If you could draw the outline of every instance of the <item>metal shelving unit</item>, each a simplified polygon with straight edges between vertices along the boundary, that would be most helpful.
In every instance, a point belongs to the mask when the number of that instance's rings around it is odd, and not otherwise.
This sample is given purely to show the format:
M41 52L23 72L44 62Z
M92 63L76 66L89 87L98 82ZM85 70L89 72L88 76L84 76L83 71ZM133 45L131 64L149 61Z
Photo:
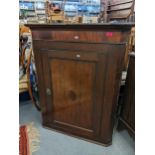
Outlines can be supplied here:
M97 17L99 15L100 11L100 0L66 0L65 3L64 8L61 9L64 10L65 16L70 17L80 16L91 17ZM20 9L21 13L22 11L26 12L27 15L28 13L27 17L31 16L31 18L34 17L41 17L45 16L45 0L21 0L19 1L20 5ZM64 1L65 0L48 0L56 4L61 6ZM29 4L26 9L26 4ZM23 8L22 6L23 3Z

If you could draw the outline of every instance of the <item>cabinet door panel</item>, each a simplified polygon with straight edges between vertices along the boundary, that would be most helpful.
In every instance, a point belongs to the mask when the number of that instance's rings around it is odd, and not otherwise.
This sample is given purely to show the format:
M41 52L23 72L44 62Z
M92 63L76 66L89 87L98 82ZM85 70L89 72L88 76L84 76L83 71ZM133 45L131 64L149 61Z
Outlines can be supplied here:
M101 89L103 83L104 77L104 70L105 62L102 60L105 59L105 55L103 54L99 56L96 54L93 60L91 56L92 62L89 57L75 59L71 59L71 55L75 52L65 52L64 60L61 54L61 51L57 51L53 52L42 52L43 64L43 69L47 71L44 72L45 88L50 88L52 92L51 98L47 97L46 101L48 105L48 109L52 109L48 113L48 118L49 122L53 128L57 128L71 132L90 137L96 137L99 133L100 124L103 89ZM102 65L102 69L100 72L100 65ZM49 70L46 69L49 68Z
M95 63L91 63L78 61L78 62L72 60L68 60L52 59L52 61L50 61L50 67L52 71L51 75L51 79L53 84L53 101L54 115L53 113L54 120L61 122L66 122L64 123L82 127L88 129L92 129L92 104L93 106L92 99L93 95L92 93L94 77L95 77Z

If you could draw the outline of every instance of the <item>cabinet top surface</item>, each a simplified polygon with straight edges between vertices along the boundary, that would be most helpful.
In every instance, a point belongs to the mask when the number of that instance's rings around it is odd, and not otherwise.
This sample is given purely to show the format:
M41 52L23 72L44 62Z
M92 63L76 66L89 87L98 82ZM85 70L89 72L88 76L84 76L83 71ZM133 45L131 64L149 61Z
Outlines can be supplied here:
M87 29L85 30L89 29L93 29L96 30L100 29L102 30L107 29L111 29L116 30L114 29L121 30L130 30L132 26L133 27L136 25L133 23L114 23L116 24L112 23L114 24L109 23L105 23L103 24L25 24L25 26L26 26L33 30L34 29L81 29L79 30L84 29L82 30Z

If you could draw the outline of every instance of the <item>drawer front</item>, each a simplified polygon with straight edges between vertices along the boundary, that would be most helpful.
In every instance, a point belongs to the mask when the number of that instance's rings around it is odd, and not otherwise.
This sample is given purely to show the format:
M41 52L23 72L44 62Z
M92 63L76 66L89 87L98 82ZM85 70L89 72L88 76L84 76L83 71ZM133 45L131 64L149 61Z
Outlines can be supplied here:
M109 42L115 42L119 43L121 40L121 32L116 32L98 31L50 31L46 30L48 31L33 31L33 35L36 41L37 40L41 39L48 40L56 41L73 42L92 42L96 43Z
M86 52L86 55L89 55L89 52L96 53L100 53L116 51L120 51L121 48L125 49L126 45L125 43L123 44L109 44L105 43L101 44L91 43L79 43L73 42L75 43L65 42L55 42L48 40L50 41L44 40L46 41L38 40L33 40L33 45L34 53L37 53L39 51L45 51L43 52L52 51L57 51L59 53L61 51L71 51L75 52L78 51L84 53L82 52Z
M89 52L72 51L60 51L52 50L48 50L46 51L42 51L44 52L42 53L47 52L48 56L54 58L66 59L70 59L80 61L92 61L96 62L99 61L99 58L97 53L91 52L87 53Z

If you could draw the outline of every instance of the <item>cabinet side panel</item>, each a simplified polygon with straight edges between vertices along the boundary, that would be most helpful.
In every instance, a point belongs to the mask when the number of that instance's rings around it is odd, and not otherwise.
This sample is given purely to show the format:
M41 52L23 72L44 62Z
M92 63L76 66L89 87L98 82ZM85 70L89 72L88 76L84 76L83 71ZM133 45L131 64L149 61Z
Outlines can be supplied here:
M116 48L110 48L108 49L107 64L107 68L105 84L105 90L106 90L104 94L104 103L102 109L103 109L102 112L103 112L101 124L101 136L104 142L107 143L111 141L112 139L112 134L114 123L115 113L117 102L119 91L120 84L121 80L121 73L123 69L123 62L125 45L121 45Z

